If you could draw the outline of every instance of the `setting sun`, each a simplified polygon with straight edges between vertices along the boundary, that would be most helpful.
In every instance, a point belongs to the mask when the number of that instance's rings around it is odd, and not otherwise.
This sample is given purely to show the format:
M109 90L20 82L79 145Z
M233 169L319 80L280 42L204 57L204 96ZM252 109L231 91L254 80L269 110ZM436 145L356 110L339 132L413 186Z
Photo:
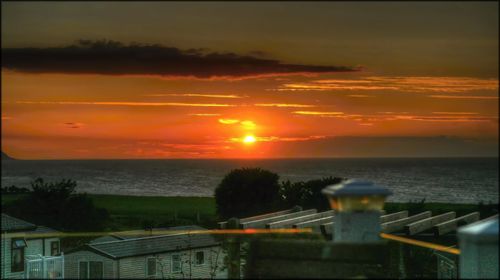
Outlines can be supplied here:
M252 135L247 135L243 140L244 143L249 144L256 142L256 138Z

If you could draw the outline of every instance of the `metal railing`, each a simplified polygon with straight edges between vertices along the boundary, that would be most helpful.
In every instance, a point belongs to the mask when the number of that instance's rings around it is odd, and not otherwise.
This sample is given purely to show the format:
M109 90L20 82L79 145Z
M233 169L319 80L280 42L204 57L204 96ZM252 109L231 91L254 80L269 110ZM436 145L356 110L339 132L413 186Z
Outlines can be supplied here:
M64 279L64 254L62 253L58 256L43 256L39 254L37 255L30 255L26 256L25 267L25 279Z
M435 250L438 251L449 253L456 255L460 255L460 250L458 249L428 242L412 239L385 233L381 233L380 236L385 239L392 240L399 242L417 246Z

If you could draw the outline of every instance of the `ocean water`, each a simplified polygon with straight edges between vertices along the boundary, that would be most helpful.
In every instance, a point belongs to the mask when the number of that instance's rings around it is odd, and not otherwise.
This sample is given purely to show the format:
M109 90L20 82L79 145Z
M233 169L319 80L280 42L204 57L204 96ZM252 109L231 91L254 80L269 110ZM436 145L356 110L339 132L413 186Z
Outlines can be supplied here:
M387 187L395 193L388 201L406 202L410 200L422 200L440 202L473 203L481 201L498 203L498 158L359 158L353 159L344 158L340 159L315 159L203 160L182 159L170 160L30 160L2 161L2 186L15 185L19 187L29 187L31 181L38 177L43 177L47 182L63 179L72 179L77 181L77 191L90 193L107 194L162 196L213 196L214 190L226 173L233 169L243 167L260 167L278 173L281 180L297 181L315 179L330 176L365 179Z

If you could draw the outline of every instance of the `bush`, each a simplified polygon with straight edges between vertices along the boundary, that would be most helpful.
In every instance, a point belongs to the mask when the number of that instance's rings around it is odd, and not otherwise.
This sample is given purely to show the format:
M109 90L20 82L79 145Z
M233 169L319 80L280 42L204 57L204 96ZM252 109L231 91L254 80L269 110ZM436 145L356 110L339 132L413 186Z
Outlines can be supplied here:
M11 185L13 186L2 188L4 187L0 187L1 189L1 193L26 193L30 192L30 190L26 188L21 187L21 188L15 186L15 185Z
M225 176L215 191L215 196L217 213L221 219L227 219L233 217L241 218L265 213L274 211L279 208L280 200L279 191L280 187L278 182L279 176L272 172L258 168L243 168L233 170Z
M298 182L292 183L288 181L282 183L280 189L280 194L283 200L284 207L289 208L298 205L302 206L305 209L310 209L314 208L320 211L330 210L330 206L325 195L321 193L322 189L329 185L337 184L343 181L344 179L336 177L325 177L325 178L303 182Z
M103 230L106 222L109 216L105 209L96 208L91 199L85 194L75 194L76 182L71 180L65 180L55 183L45 183L40 177L31 183L33 191L6 209L5 210L15 216L39 225L43 225L52 227L63 230L94 231Z

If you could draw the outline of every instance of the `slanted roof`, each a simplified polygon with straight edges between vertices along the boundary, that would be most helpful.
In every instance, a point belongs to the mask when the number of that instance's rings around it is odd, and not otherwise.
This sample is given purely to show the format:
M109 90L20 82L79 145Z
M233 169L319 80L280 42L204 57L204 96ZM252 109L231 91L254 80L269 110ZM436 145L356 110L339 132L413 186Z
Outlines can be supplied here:
M183 233L187 233L190 231L195 231L206 230L206 228L194 225L187 225L185 226L180 226L160 228L154 228L150 230L143 230L145 229L116 232L112 234L112 236L122 240L154 236L160 236L176 234Z
M183 226L178 226L163 228L167 230L184 231L191 231L196 230L194 231L203 230L207 230L207 229L200 226L194 225L187 225Z
M2 232L24 231L31 231L36 229L36 225L33 224L28 222L2 213L1 218L1 228Z
M92 244L95 243L100 243L104 242L113 241L122 240L118 238L118 237L110 235L105 235L107 236L102 236L92 240L88 243Z
M37 226L36 229L32 230L33 231L26 232L25 237L29 239L48 238L50 238L57 237L57 236L60 232L54 229L44 226Z
M114 259L136 256L147 255L173 251L178 251L190 249L216 246L221 242L217 242L210 234L174 234L172 235L147 237L131 239L111 241L87 244L85 247L90 250Z

